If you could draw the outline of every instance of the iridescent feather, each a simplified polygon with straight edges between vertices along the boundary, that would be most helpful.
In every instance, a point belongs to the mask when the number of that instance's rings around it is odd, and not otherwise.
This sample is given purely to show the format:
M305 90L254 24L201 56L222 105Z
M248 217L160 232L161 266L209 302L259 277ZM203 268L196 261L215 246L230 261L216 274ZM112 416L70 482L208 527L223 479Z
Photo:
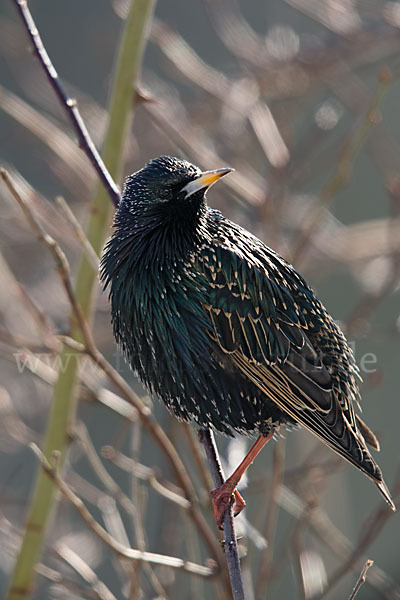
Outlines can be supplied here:
M115 230L102 257L101 278L110 291L114 334L129 362L148 389L158 395L179 418L211 426L226 434L264 431L267 425L300 424L374 481L390 505L394 507L378 466L368 450L366 442L378 450L379 446L374 435L355 413L354 407L359 401L359 372L352 352L342 332L305 281L290 264L250 233L206 205L205 192L210 183L197 189L195 183L204 179L197 166L169 157L160 157L127 179L122 199L115 217Z

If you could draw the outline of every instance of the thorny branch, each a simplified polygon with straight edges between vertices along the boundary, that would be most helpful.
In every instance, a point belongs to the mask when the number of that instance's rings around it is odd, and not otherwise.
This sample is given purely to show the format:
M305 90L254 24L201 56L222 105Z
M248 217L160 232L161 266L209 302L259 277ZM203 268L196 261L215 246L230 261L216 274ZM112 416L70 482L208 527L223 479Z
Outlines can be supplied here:
M224 518L224 534L225 538L224 542L231 582L232 586L232 591L234 600L244 600L244 589L241 574L237 543L233 519L232 501L229 508L226 512ZM214 483L217 487L223 484L224 477L218 455L213 433L210 428L200 428L199 433L200 442L203 444L208 459Z

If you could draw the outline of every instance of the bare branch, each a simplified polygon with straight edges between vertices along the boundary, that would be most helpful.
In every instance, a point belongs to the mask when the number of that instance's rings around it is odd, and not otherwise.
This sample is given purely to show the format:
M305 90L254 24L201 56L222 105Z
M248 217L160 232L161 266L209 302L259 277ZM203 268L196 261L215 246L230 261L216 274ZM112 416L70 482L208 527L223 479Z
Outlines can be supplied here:
M80 145L93 165L99 177L109 194L114 206L118 205L120 194L119 190L107 169L92 140L78 109L76 100L69 97L63 87L57 72L52 63L43 44L37 28L27 5L26 0L13 0L19 13L28 35L33 45L34 52L38 59L49 81L67 114L76 132Z
M188 513L194 521L198 529L223 573L226 568L223 555L210 529L197 505L195 490L183 463L171 441L152 415L149 409L133 391L128 384L106 359L97 348L87 322L77 301L70 277L69 265L65 255L55 240L49 236L37 219L29 205L19 193L9 175L5 169L0 169L0 175L12 195L21 207L32 228L35 232L39 240L45 244L53 256L57 265L60 277L68 297L75 318L83 337L84 345L71 340L75 350L79 352L85 352L113 383L125 399L138 410L139 417L147 430L166 455L189 502ZM227 587L230 583L225 580Z
M368 559L365 563L358 580L349 598L349 600L354 600L355 597L362 585L366 582L367 572L374 563L374 561L370 559Z
M98 577L91 567L75 552L65 544L58 544L55 548L55 552L69 565L84 579L97 594L100 600L116 600L115 596L110 591L106 586Z
M126 547L107 533L105 529L98 524L80 499L59 476L55 467L50 465L41 451L35 444L30 444L41 463L42 467L45 472L54 482L63 495L74 507L89 528L109 547L120 556L132 560L136 560L161 565L167 566L201 576L206 577L214 575L214 571L210 568L177 558L148 552L142 552L138 550Z
M68 204L62 196L56 196L56 202L60 210L67 221L71 226L76 238L81 245L88 259L95 270L98 270L99 262L99 258L87 238L80 224Z
M279 510L279 506L278 501L283 475L285 452L284 440L279 440L274 448L272 481L268 486L270 497L265 526L263 534L267 542L267 546L264 550L261 556L259 571L256 584L256 591L257 595L262 592L265 594L266 587L268 583L271 567L275 533Z
M347 140L337 164L335 172L331 179L324 185L320 193L318 201L316 205L306 217L298 235L293 244L291 254L298 262L306 249L310 241L315 230L320 222L325 210L330 204L335 196L349 183L354 163L360 150L374 126L380 119L380 108L387 91L392 83L392 78L390 73L386 72L380 74L376 90L364 111L361 117L356 124L352 133Z
M229 508L226 512L224 519L224 532L225 538L224 542L233 594L234 600L243 600L245 599L240 567L240 562L238 553L237 542L234 526L232 507L232 501ZM201 428L199 431L200 440L204 447L209 463L215 486L223 485L224 477L217 450L213 434L210 428Z

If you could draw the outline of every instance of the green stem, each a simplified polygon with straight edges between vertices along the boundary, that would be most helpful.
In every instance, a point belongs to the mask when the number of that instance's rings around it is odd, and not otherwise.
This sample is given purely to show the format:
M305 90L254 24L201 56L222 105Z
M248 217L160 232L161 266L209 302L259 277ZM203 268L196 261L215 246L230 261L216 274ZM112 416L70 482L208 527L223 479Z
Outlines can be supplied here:
M103 159L112 177L117 181L121 178L124 143L128 134L132 116L135 96L135 85L138 75L145 43L147 26L153 12L155 0L132 0L128 17L125 23L118 55L109 112L109 121L103 151ZM35 566L40 557L55 498L55 489L53 483L40 468L38 475L21 547L12 577L6 600L20 600L29 596L33 588L35 577ZM61 355L58 379L54 387L51 409L44 444L44 454L49 461L54 451L60 451L60 467L64 460L68 444L68 433L75 416L76 404L76 384L79 362L78 355L72 355L69 349L65 348ZM90 216L86 232L89 240L96 252L100 252L110 221L112 206L109 195L99 181L90 209ZM92 310L97 274L83 254L78 271L75 288L76 298L86 318L90 320ZM81 337L77 323L71 315L71 336L80 341Z

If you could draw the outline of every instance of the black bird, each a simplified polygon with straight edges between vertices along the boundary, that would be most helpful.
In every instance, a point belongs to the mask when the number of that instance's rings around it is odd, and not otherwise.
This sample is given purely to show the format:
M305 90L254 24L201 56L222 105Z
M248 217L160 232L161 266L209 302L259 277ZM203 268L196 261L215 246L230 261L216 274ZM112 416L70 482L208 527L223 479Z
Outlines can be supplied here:
M395 509L380 469L367 448L366 443L378 450L379 444L373 433L353 410L359 399L359 374L353 354L343 334L306 282L283 258L250 233L207 205L205 196L208 187L233 170L228 168L203 172L185 160L164 156L150 161L145 167L127 178L114 221L114 233L106 245L101 264L101 279L110 292L113 330L116 340L130 364L149 391L160 397L175 415L226 434L256 432L259 437L242 463L220 488L212 492L217 522L220 526L233 492L236 496L235 513L246 505L235 489L244 471L281 424L303 426L374 481L390 506Z

